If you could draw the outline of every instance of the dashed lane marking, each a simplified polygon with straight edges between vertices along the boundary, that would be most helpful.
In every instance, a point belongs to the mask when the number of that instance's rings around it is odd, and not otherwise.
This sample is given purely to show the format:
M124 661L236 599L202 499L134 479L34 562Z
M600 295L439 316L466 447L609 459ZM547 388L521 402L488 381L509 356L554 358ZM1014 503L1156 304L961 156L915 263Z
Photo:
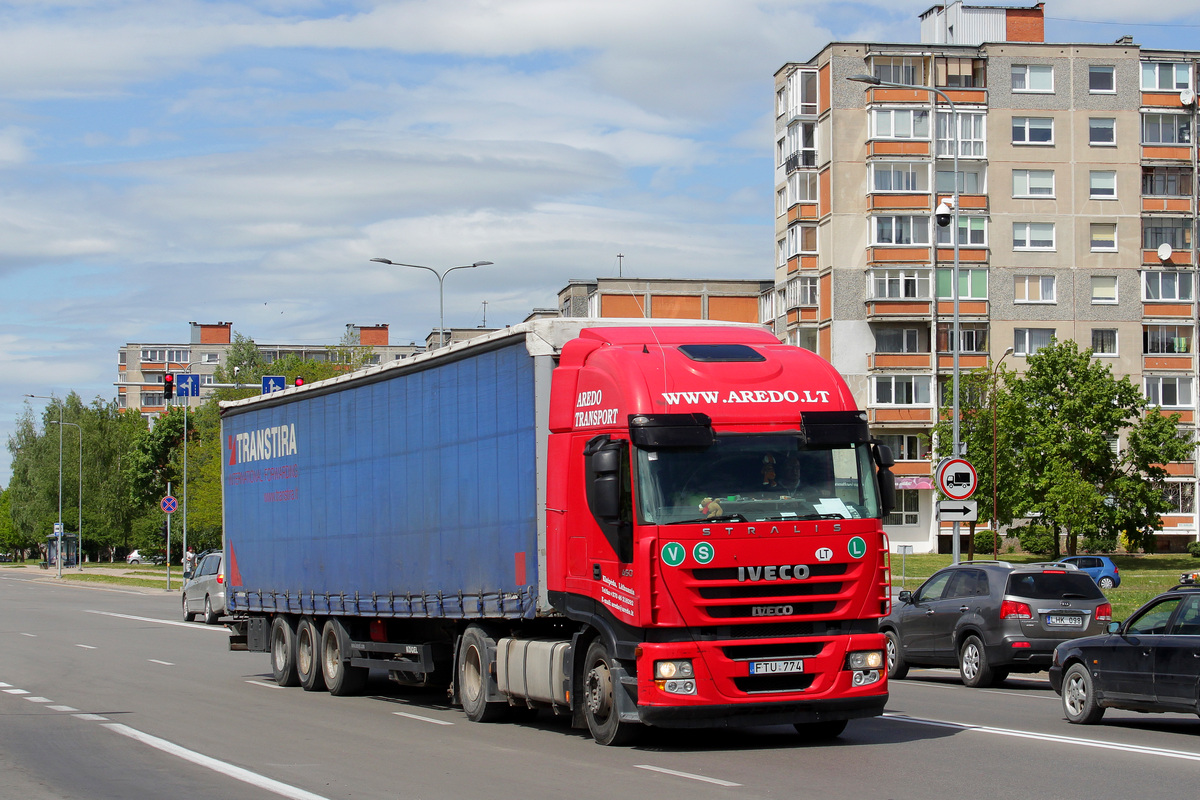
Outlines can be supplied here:
M52 705L46 707L50 710L61 712L77 712L78 709L65 705Z
M690 773L672 770L651 765L633 765L637 768L677 777L700 781L725 787L737 787L742 785L740 784L723 780Z
M404 712L393 712L395 715L420 721L446 726L454 725L453 722L442 720Z
M39 696L27 696L22 699L32 702L37 703L49 703L54 702L48 698L43 697Z
M183 627L196 630L206 630L224 634L228 634L228 629L223 626L211 626L198 623L191 623L173 620L146 617L94 610L85 610L85 613L97 614L117 618Z
M84 644L76 644L75 646L80 648L93 650L95 649L99 649L95 646L92 646Z
M252 680L245 680L246 683L258 686L275 689L279 689L284 688L277 684L273 683L268 683L260 681Z
M72 715L79 719L91 721L108 721L108 718L100 715L85 713L81 713Z
M156 659L148 659L147 658L148 662L166 666L174 666L175 664L171 662L168 662Z

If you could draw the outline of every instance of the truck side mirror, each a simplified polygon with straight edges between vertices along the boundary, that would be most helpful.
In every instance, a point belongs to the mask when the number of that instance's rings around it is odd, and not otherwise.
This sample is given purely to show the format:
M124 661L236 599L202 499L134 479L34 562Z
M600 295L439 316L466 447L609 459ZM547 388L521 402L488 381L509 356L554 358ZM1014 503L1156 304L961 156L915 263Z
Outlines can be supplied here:
M894 509L896 505L896 494L895 477L890 468L896 463L890 447L875 440L872 444L872 454L878 468L877 473L878 486L881 510L881 518L888 516Z
M589 509L622 563L629 563L633 561L632 499L629 489L628 442L613 439L607 435L601 435L590 440L584 448L585 466L585 487Z

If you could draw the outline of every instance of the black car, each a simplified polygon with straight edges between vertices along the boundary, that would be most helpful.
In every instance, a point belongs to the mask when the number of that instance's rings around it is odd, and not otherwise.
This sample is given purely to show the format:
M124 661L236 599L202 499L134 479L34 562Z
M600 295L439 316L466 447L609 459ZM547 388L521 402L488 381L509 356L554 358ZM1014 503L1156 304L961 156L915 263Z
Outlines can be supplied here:
M904 678L910 666L958 666L964 685L982 688L1003 681L1010 672L1034 672L1048 668L1055 647L1062 641L1102 631L1112 617L1111 606L1091 577L1073 566L1059 563L1021 565L998 561L965 561L938 571L914 592L901 591L889 614L881 620L880 627L886 638L889 679Z
M1200 586L1178 586L1148 602L1123 623L1111 623L1106 633L1066 642L1057 647L1049 674L1051 685L1061 696L1065 716L1070 723L1089 724L1099 721L1108 707L1145 712L1169 712L1200 713Z

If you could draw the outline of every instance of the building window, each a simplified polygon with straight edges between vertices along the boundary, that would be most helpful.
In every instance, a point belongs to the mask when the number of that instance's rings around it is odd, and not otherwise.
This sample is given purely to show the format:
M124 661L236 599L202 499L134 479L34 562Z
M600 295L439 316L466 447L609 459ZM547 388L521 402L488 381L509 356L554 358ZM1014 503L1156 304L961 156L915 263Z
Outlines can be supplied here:
M782 267L786 266L788 260L787 247L787 240L784 238L777 241L777 266Z
M930 218L925 216L897 216L877 216L873 227L874 235L874 244L885 245L929 245L929 228Z
M777 191L777 216L782 216L786 214L788 208L787 197L787 190L786 186Z
M1090 198L1095 199L1112 199L1116 197L1116 172L1107 170L1094 170L1089 172L1089 180Z
M190 362L190 355L188 350L184 349L171 349L167 351L167 360L171 363L186 365Z
M790 170L802 167L814 167L817 162L816 131L816 122L798 122L788 126L787 137L787 148L788 156L786 167Z
M794 345L813 352L817 352L818 346L817 342L818 338L818 331L816 327L809 326L800 328L793 332L793 343Z
M784 86L777 90L777 116L783 116L787 111L787 88Z
M1089 145L1115 145L1115 118L1089 118Z
M872 185L875 192L884 192L929 193L929 169L927 164L912 162L875 162L870 165L872 176Z
M165 405L165 401L163 391L153 392L142 391L140 394L140 407L161 407Z
M1195 485L1191 480L1182 482L1170 482L1163 485L1164 498L1171 507L1163 513L1170 514L1193 514L1195 510Z
M1115 252L1117 248L1116 232L1117 228L1116 223L1090 223L1090 249L1094 252Z
M1056 276L1033 276L1017 275L1014 280L1014 298L1016 303L1052 303L1056 302L1055 292Z
M1013 227L1013 250L1054 250L1055 246L1054 223L1036 222L1016 222Z
M876 109L873 111L874 133L875 138L894 139L929 139L929 111L917 109Z
M817 254L817 225L813 224L793 225L787 229L787 236L788 256L791 257L803 254Z
M1013 117L1012 122L1012 144L1026 144L1053 145L1053 118L1025 117Z
M891 449L894 459L898 461L906 461L923 460L929 458L929 446L922 443L922 437L916 435L898 434L881 434L877 437L880 442Z
M1172 145L1190 143L1190 115L1153 113L1143 113L1142 118L1142 143L1147 145L1160 144Z
M1049 170L1012 169L1013 193L1013 198L1036 197L1053 197L1055 193L1054 180L1054 170Z
M215 376L212 374L199 374L199 381L201 386L205 386L213 384L215 380Z
M817 94L817 69L803 69L793 72L787 79L787 89L789 105L789 110L792 115L803 115L816 116L818 107Z
M928 299L930 295L930 274L927 270L883 269L878 269L871 272L871 290L873 299Z
M985 194L985 172L983 166L960 168L958 174L958 185L957 190L959 194ZM935 180L935 188L938 193L951 194L955 193L955 174L952 168L939 165L937 169Z
M803 202L816 202L818 198L818 189L819 181L817 172L807 171L794 171L789 174L787 179L788 201L789 206Z
M1183 301L1190 302L1192 298L1192 273L1186 272L1160 271L1143 271L1143 301Z
M986 86L986 60L981 59L946 57L937 57L935 61L935 85L939 87L964 88L982 88Z
M883 353L913 353L928 352L919 348L919 330L914 328L881 328L875 331L875 351Z
M1117 276L1101 275L1094 275L1090 277L1091 299L1092 304L1117 304Z
M1143 241L1142 245L1144 249L1156 249L1162 244L1167 244L1176 250L1190 250L1192 237L1192 221L1190 217L1150 217L1142 219Z
M963 113L958 113L958 156L963 157L982 157L986 156L985 137L985 115L980 113ZM953 156L955 139L953 121L955 116L947 114L939 114L936 121L937 137L937 146L936 151L938 156Z
M202 354L201 362L205 364L215 364L219 363L219 353L213 352L206 352Z
M1091 65L1089 68L1089 93L1115 93L1115 68L1111 65Z
M985 353L989 351L988 323L964 323L960 321L959 325L962 344L960 352L970 354ZM937 350L941 353L952 353L954 340L953 323L939 323L937 331Z
M963 246L971 246L978 247L987 245L986 228L986 217L960 216L958 220L958 243ZM946 227L937 227L937 241L939 245L952 245L951 230L949 226Z
M1143 62L1141 73L1141 90L1146 91L1178 91L1190 88L1189 67L1188 63L1154 62Z
M1012 90L1016 92L1052 93L1054 89L1053 70L1053 65L1028 65L1014 64L1011 68Z
M1148 196L1190 197L1192 193L1193 175L1192 169L1188 167L1142 166L1142 194Z
M786 308L791 309L806 305L811 306L816 305L818 300L817 289L817 277L796 277L787 282Z
M1055 329L1027 328L1017 328L1014 332L1014 355L1025 356L1034 354L1039 350L1051 344L1055 333Z
M1192 377L1165 377L1149 376L1144 378L1145 394L1150 404L1160 406L1164 408L1189 408L1193 407L1192 390Z
M784 138L780 138L777 142L777 162L779 166L784 166L787 157L786 148L786 135Z
M959 267L959 299L981 300L987 298L988 274L986 269L977 269ZM953 270L949 268L938 268L937 273L937 295L939 299L954 299L951 289L953 280Z
M146 362L155 363L161 363L166 361L166 349L142 349L140 353L140 361L144 363Z
M1092 329L1091 342L1092 355L1110 357L1117 355L1117 329Z
M1189 325L1148 325L1143 327L1143 354L1192 354L1193 327Z
M923 65L924 61L921 57L900 57L874 56L872 60L872 70L874 77L887 82L915 85L924 85Z
M896 508L883 519L883 524L890 526L917 526L920 522L920 490L912 489L897 489L896 494Z
M930 376L916 375L879 375L874 377L875 387L874 397L876 405L903 405L908 406L919 405L930 406Z
M118 365L127 365L127 356L126 351L122 350L118 352Z

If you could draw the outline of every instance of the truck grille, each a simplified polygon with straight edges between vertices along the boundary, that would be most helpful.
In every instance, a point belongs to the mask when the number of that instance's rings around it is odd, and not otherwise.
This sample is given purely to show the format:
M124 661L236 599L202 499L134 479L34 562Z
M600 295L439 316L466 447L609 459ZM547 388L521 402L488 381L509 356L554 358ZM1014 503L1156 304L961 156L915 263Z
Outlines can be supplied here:
M809 688L815 680L815 676L801 673L795 674L752 676L734 677L733 682L738 690L747 694L789 692L796 692L803 691Z
M684 590L691 595L691 603L705 617L714 621L736 620L748 624L778 623L783 620L793 621L829 618L844 611L862 567L855 563L818 563L806 566L807 574L803 579L746 579L749 571L740 571L738 567L699 568L682 572ZM757 574L762 575L762 567L754 567Z

